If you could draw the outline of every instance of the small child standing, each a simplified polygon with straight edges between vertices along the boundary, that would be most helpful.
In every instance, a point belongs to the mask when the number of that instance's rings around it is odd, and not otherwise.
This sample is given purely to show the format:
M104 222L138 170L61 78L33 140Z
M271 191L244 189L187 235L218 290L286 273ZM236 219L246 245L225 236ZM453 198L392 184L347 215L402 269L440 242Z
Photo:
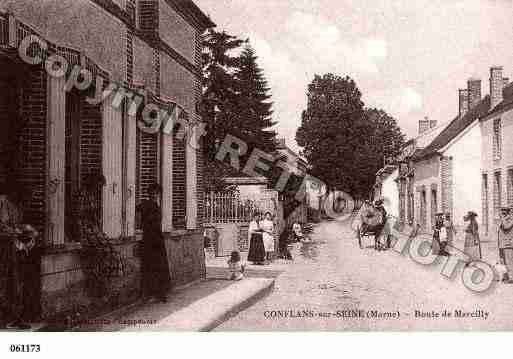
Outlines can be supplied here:
M240 253L237 251L233 251L229 260L228 261L228 265L230 273L230 280L240 280L244 278L243 274L245 269L245 265L242 263Z

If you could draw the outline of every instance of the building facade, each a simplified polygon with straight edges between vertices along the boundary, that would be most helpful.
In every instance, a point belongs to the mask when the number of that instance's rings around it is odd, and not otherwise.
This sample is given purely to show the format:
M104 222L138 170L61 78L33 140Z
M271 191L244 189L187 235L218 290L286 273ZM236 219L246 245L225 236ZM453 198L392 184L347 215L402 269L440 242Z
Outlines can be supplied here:
M425 232L431 232L434 223L435 213L440 212L449 213L461 237L465 224L463 218L468 211L474 211L483 222L480 230L483 237L489 233L490 223L496 222L499 208L507 203L507 195L508 165L499 163L502 156L502 126L495 116L495 122L481 119L493 117L490 113L496 113L498 108L504 108L507 101L502 94L506 82L502 75L502 68L493 66L490 70L490 95L481 98L481 80L472 78L467 81L467 89L459 90L459 114L432 141L429 145L414 156L416 204L415 209L417 222Z
M488 115L481 119L479 124L482 137L482 153L481 178L482 194L481 209L482 213L481 220L481 227L484 233L492 238L496 237L500 208L506 206L513 206L513 141L507 136L513 133L513 85L504 82L505 87L502 92L496 91L497 85L491 86L492 93L496 96L493 102L493 107ZM496 67L491 69L491 81L497 81L496 79L502 77L502 68Z
M15 179L27 194L22 206L24 221L40 228L44 245L41 267L41 309L43 317L50 317L78 306L92 306L94 301L84 291L84 275L79 258L80 246L73 234L74 195L89 174L102 174L107 181L97 200L98 214L104 231L118 250L124 262L123 269L112 282L111 299L114 306L134 300L139 290L139 259L136 251L141 234L135 211L137 203L148 196L148 186L159 182L163 188L161 207L172 280L178 285L203 277L205 271L201 225L203 209L201 148L191 145L196 134L189 131L185 136L141 131L139 124L145 108L165 112L188 123L202 121L196 109L201 93L201 35L205 29L214 25L191 0L65 0L54 2L27 0L2 0L0 4L0 89L8 95L0 100L1 116L8 129L2 136L1 182ZM109 91L114 92L108 101L95 101ZM92 81L85 86L89 75Z
M481 152L475 150L481 146L481 136L478 124L479 118L488 112L490 103L489 97L481 98L481 81L472 78L468 82L468 89L458 91L460 108L459 114L423 149L414 155L416 204L415 209L417 221L423 231L431 233L435 222L435 213L440 212L449 213L457 229L463 228L464 224L463 217L470 209L480 215L480 190L479 171L481 160Z
M429 193L425 190L425 197L422 192L422 188L426 188L425 184L430 182L430 178L436 177L438 170L437 166L432 164L420 165L415 160L417 155L424 149L429 146L434 139L448 126L447 122L440 124L430 120L425 119L420 121L419 126L419 132L418 136L408 141L403 148L401 153L398 158L398 174L395 180L398 187L398 207L397 211L400 222L411 225L424 222L428 225L427 221L428 215L426 210L427 206Z
M399 186L397 180L399 170L397 166L393 165L388 165L381 169L380 169L376 175L377 179L374 189L375 189L374 200L381 198L384 200L384 206L388 214L397 218L399 218Z

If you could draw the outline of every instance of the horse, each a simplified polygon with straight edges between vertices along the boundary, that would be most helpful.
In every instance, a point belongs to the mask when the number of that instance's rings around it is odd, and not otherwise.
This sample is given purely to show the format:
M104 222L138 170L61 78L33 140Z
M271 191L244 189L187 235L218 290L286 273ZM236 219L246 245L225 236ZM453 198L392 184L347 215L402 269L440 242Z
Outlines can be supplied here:
M374 249L379 250L385 247L389 247L390 243L389 242L390 230L384 230L388 227L386 224L387 220L384 216L383 212L376 208L371 203L364 203L360 209L353 222L353 228L356 231L360 248L363 248L362 240L364 236L374 235ZM382 244L380 239L385 234L386 242Z

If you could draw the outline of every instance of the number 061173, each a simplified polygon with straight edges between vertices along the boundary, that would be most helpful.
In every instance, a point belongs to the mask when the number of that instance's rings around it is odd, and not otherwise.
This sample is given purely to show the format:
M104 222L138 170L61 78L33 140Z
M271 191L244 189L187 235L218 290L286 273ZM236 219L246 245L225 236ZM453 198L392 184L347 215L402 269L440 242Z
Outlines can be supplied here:
M9 347L9 351L12 352L17 352L21 353L26 352L24 353L33 352L40 352L40 348L41 349L39 344L11 344Z

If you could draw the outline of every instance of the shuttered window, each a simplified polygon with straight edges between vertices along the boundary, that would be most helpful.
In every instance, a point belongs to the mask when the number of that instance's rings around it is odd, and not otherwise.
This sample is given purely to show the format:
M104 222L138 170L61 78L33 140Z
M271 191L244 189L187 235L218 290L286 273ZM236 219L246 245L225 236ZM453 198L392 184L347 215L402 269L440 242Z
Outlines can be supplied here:
M502 128L501 119L499 118L500 119L495 119L493 122L493 156L494 160L500 160L502 156Z
M513 206L513 169L509 169L508 172L507 192L508 198L508 204L511 206Z
M66 241L73 241L78 235L76 224L74 216L76 212L74 207L77 205L74 201L76 195L80 188L80 106L80 94L76 91L71 91L66 94L65 111L65 207L64 211L65 215L65 235Z
M494 205L494 216L497 217L499 216L501 206L502 202L502 185L501 172L498 172L494 173L494 186L493 191L494 197L493 195Z
M174 229L186 229L186 206L187 208L186 198L186 141L182 139L177 139L175 135L173 147L172 165L173 167L172 188L173 188L172 194L173 208L172 212L173 224Z
M482 220L482 224L486 233L488 233L489 225L489 205L488 200L489 202L488 191L489 190L488 183L488 175L483 173L482 178L482 214L483 212Z
M137 160L136 167L136 204L138 204L145 199L150 199L148 190L151 185L155 183L159 183L160 175L159 171L160 165L160 134L151 134L141 131L138 127L136 142L137 142L136 151L136 156ZM141 229L140 216L137 216L136 229Z

